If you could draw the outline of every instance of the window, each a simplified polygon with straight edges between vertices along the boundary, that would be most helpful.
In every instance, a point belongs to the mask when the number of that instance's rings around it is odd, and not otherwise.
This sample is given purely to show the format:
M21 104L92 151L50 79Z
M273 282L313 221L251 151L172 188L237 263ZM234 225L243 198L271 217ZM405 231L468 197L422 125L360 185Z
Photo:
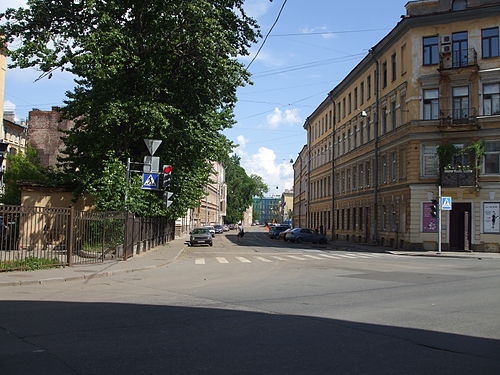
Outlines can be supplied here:
M391 120L392 130L396 129L397 118L396 113L396 102L394 101L392 102L391 103Z
M352 147L351 141L352 135L352 131L353 130L349 129L348 134L348 151L351 151Z
M387 131L387 108L383 106L381 115L382 117L381 121L382 123L382 135L386 133Z
M397 171L397 163L396 152L392 152L391 155L391 179L392 181L396 181Z
M354 109L357 109L358 105L358 88L356 88L358 87L354 88Z
M350 114L352 110L352 97L350 92L348 95L348 113Z
M331 109L329 112L329 126L330 130L332 128L333 120L333 114Z
M500 84L485 84L483 87L483 115L500 115Z
M357 126L354 126L353 135L353 147L356 148L357 146L357 140L358 130Z
M342 102L342 106L343 118L345 118L346 114L346 98L344 97Z
M363 168L363 164L360 164L358 168L358 176L359 186L360 188L363 187L364 180L363 178L364 172Z
M467 1L465 0L454 0L452 6L452 10L454 11L465 10L467 6Z
M370 177L371 179L370 172L370 163L369 161L365 163L365 186L370 186Z
M367 116L366 127L367 141L370 141L371 137L371 122L370 115L368 118Z
M404 62L405 62L406 50L406 44L403 44L405 45L401 46L400 62L401 70L401 75L404 75L406 72L406 68Z
M359 128L360 140L360 145L363 145L364 143L364 129L363 120L361 120Z
M421 150L422 154L421 155L421 172L422 176L438 176L438 165L439 160L437 154L437 149L438 145L429 145L423 144Z
M423 65L433 65L438 63L438 38L437 36L434 36L430 37L424 37L423 40Z
M370 99L371 97L371 78L370 74L367 78L367 99Z
M439 115L439 93L438 89L427 89L423 91L423 120L431 120L438 119Z
M484 162L484 174L500 174L500 141L486 141L484 145L485 149Z
M356 190L357 188L357 168L355 167L353 167L352 172L352 177L353 189Z
M387 61L385 61L382 65L382 83L384 89L387 85Z
M484 58L499 57L499 30L497 26L493 28L484 29L481 31L482 39L482 57Z
M364 82L361 82L360 87L360 103L361 105L364 104L364 91L365 87Z
M392 81L394 81L396 80L397 72L397 65L396 54L393 54L391 57L391 67Z
M340 100L337 104L337 120L338 118L337 122L339 122L341 119L341 107Z
M382 156L382 161L381 159L382 165L382 174L381 179L382 177L382 182L385 183L387 182L387 158L384 154L384 156Z
M457 32L452 34L452 63L453 67L464 67L468 65L468 32Z
M341 137L339 136L337 140L337 156L341 155Z
M343 137L342 152L344 155L346 152L346 133L343 133Z
M452 115L453 119L465 119L469 117L469 107L468 86L463 86L461 87L455 87L452 89L453 97L453 111Z

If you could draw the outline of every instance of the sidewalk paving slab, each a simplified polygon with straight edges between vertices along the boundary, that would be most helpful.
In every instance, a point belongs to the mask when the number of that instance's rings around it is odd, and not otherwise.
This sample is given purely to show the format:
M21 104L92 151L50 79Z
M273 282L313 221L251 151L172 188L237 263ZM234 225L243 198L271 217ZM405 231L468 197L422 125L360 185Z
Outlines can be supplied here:
M136 272L154 269L167 265L175 261L186 248L186 236L181 237L143 253L134 256L126 261L120 260L107 260L101 263L96 263L77 265L70 267L53 268L30 271L20 271L0 272L0 287L30 285L41 285L53 283L61 283L78 280L85 280L106 277L122 273Z

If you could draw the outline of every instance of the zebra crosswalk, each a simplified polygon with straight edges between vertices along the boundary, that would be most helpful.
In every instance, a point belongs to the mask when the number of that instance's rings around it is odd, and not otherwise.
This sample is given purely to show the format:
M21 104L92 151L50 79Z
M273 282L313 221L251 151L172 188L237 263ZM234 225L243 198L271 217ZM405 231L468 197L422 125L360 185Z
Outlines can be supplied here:
M359 259L371 259L383 257L393 257L395 255L379 253L362 253L358 254L352 253L346 253L324 254L317 252L313 254L304 254L300 253L296 254L288 254L272 255L268 254L264 255L240 256L229 257L217 256L213 258L203 258L205 257L195 258L194 263L197 265L204 265L208 262L216 262L220 264L239 263L256 263L260 262L265 263L271 263L279 261L294 261L329 260L336 259L334 260Z

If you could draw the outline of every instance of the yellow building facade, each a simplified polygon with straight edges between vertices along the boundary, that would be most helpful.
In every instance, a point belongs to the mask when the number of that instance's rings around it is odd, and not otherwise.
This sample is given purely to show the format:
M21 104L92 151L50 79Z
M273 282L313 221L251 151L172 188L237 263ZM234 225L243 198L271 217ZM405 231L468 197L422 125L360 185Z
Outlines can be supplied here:
M307 163L307 173L301 173L295 168L295 190L307 174L307 191L305 196L306 224L312 228L323 227L330 238L380 244L393 247L417 249L437 249L437 220L432 215L432 200L438 197L438 186L442 187L442 195L452 197L453 209L442 213L442 241L444 249L467 249L500 251L500 141L500 68L499 45L500 1L425 0L407 2L406 15L332 91L307 119L304 126L307 132L307 155L300 158ZM473 157L466 151L480 144L485 148L476 167ZM449 160L438 154L451 149L455 151Z

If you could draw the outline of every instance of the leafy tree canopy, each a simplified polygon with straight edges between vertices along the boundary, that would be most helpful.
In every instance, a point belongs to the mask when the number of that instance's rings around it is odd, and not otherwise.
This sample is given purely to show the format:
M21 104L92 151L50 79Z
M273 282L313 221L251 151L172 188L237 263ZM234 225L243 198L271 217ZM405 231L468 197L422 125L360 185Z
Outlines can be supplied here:
M219 160L231 150L231 143L219 132L233 125L233 108L236 101L236 88L249 82L249 76L243 65L236 60L237 55L247 55L249 47L259 35L258 27L255 21L247 16L242 6L244 0L172 0L154 1L132 0L28 0L26 9L10 9L1 15L0 35L5 35L3 42L10 43L11 67L34 67L40 69L42 77L50 77L57 70L68 70L77 76L75 89L68 94L63 116L76 120L75 128L67 133L65 154L61 161L66 171L78 181L81 191L87 191L92 183L103 176L109 150L123 164L128 156L138 163L147 152L142 139L148 138L164 140L156 155L161 157L162 163L173 165L171 190L174 194L174 204L168 209L168 217L179 217L190 207L195 207L203 196L203 187L208 181L211 167L208 160ZM160 203L154 199L149 206Z
M240 165L240 157L233 155L222 162L225 168L227 189L227 214L225 220L228 223L235 223L239 221L243 218L243 214L252 204L252 198L255 196L261 196L268 191L268 187L263 181L261 176L254 175L248 176L245 171Z

